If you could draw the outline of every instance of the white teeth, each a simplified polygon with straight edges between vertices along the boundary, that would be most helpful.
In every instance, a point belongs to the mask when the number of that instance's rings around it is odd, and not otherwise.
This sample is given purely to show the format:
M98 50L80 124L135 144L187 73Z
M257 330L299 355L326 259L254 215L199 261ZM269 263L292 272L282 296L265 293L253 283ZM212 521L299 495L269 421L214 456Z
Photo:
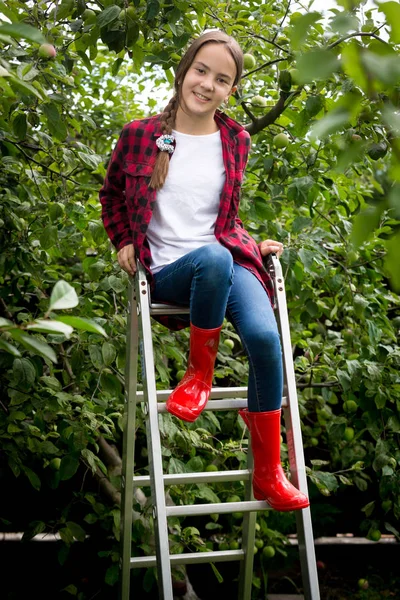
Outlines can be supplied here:
M194 93L195 95L201 99L208 100L208 98L198 93Z

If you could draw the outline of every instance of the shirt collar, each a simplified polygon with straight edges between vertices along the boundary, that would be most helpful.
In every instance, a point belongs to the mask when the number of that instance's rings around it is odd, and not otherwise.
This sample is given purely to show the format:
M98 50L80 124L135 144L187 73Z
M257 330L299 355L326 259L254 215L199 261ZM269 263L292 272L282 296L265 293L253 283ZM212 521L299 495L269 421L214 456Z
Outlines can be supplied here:
M214 119L218 126L221 132L221 135L228 144L234 145L236 141L235 138L238 134L244 130L244 127L236 121L224 113L218 110L215 111ZM161 114L156 116L155 129L153 135L153 139L156 139L162 135L161 127L160 126Z

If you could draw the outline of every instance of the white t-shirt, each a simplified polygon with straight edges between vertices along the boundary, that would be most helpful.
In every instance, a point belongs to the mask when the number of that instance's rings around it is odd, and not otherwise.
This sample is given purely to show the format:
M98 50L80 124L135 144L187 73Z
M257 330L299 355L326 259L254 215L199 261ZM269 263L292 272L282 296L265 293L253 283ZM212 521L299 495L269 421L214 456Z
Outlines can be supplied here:
M176 146L169 163L169 171L163 188L157 192L156 201L147 231L147 238L149 242L152 258L151 268L154 273L191 251L207 244L218 242L213 234L220 204L220 197L225 181L225 169L223 161L220 131L206 135L191 135L173 131L176 138Z

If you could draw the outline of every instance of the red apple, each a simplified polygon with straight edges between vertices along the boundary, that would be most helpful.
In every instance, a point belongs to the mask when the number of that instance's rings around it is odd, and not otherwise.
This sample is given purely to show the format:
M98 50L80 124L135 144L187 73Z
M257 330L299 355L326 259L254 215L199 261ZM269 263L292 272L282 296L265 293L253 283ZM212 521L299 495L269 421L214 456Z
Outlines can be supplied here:
M39 56L42 58L54 58L56 55L56 51L55 47L51 44L47 43L43 43L45 44L40 45L38 52Z

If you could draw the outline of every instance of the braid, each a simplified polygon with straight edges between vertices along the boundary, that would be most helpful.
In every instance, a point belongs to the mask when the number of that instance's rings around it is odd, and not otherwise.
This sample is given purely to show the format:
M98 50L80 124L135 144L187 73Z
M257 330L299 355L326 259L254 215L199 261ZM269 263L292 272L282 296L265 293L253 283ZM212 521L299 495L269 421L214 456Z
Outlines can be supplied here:
M169 168L169 160L170 160L168 152L159 152L150 181L150 187L156 190L161 189L165 182ZM163 134L172 134L172 130L175 124L176 113L179 105L178 94L175 94L171 99L161 115L161 129Z

